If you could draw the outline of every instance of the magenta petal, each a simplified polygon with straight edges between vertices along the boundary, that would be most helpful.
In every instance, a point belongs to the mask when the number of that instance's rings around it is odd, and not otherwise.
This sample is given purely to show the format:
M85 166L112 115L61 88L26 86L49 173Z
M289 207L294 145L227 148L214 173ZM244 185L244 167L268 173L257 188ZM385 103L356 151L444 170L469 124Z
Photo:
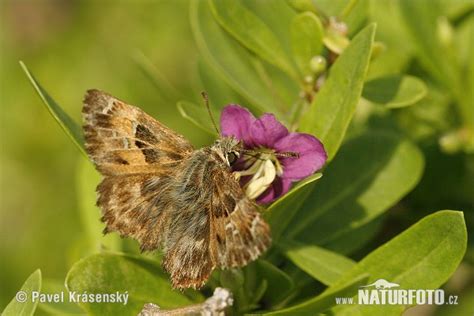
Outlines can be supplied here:
M283 179L279 177L277 177L269 188L265 191L258 197L257 202L260 204L266 204L271 202L275 200L283 195L288 192L291 186L292 181L288 179Z
M327 159L327 154L322 144L318 139L311 135L302 133L291 133L279 140L274 147L278 152L295 152L299 154L299 158L287 158L279 159L283 167L283 173L282 177L286 179L290 179L294 181L303 179L320 169L325 163Z
M252 145L252 139L250 136L250 129L252 124L255 120L255 117L246 109L238 105L234 104L230 104L225 107L222 111L220 120L221 134L223 136L233 136L238 139L243 141L246 145Z
M258 119L254 121L250 129L250 133L253 140L255 146L260 146L269 148L273 148L274 144L280 139L288 134L287 128L278 121L273 114L266 113Z

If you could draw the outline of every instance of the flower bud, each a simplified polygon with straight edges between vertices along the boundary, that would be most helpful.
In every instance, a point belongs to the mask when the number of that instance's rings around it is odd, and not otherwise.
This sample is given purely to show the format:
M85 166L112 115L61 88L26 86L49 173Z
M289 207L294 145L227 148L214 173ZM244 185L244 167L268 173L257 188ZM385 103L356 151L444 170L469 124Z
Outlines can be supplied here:
M312 57L310 61L310 68L313 74L318 75L325 71L327 66L327 62L325 58L322 56L318 55L313 57Z
M440 16L437 21L437 35L441 43L445 46L449 46L452 44L453 38L453 29L449 21L448 21L447 17L443 16Z

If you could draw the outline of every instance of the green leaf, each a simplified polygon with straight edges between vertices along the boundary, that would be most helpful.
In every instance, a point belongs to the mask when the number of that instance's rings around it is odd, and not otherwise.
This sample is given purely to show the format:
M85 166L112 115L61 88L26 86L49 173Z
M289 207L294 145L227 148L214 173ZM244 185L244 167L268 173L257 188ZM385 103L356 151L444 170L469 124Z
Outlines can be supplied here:
M177 99L179 99L180 94L177 90L157 68L143 52L139 51L132 55L132 59L145 77L149 79L151 83L155 86L157 91L164 100L168 102L176 102Z
M413 44L416 50L416 54L421 64L434 78L439 83L448 89L454 99L463 123L469 129L468 132L474 134L474 119L472 85L469 85L469 79L462 76L471 72L468 65L463 65L458 62L458 51L456 51L452 36L449 31L443 35L443 29L452 27L446 17L446 13L441 0L432 0L428 8L420 1L400 0L399 4L404 22L408 31L411 36ZM469 45L473 47L474 24L473 23L469 37ZM468 140L467 145L468 150L473 150L474 144ZM472 64L472 53L468 53ZM465 93L469 93L467 97Z
M322 141L328 154L328 159L332 159L337 151L342 141L355 109L361 95L365 76L367 71L375 29L375 25L370 25L363 30L354 38L349 46L337 60L331 68L329 76L308 111L303 117L300 128L302 132L307 132L316 136Z
M350 259L329 250L313 245L305 244L294 241L282 241L284 240L278 242L277 246L282 249L285 254L294 264L314 278L322 282L323 284L330 285L334 283L345 273L355 266L355 262Z
M460 40L463 41L466 39L466 46L467 56L466 61L467 65L465 66L466 70L463 74L464 90L467 95L462 97L462 99L458 101L463 103L458 105L461 107L460 111L464 124L468 129L467 133L471 133L465 138L468 138L466 142L466 152L474 153L474 89L471 88L474 86L474 61L472 57L472 53L474 50L474 15L471 14L471 18L465 22L465 36L460 35Z
M246 49L240 45L225 32L218 24L215 20L210 10L208 1L194 0L190 2L190 20L194 36L201 55L206 61L225 82L251 103L250 105L257 108L261 111L270 112L274 113L278 117L283 118L282 114L291 104L282 104L274 97L274 93L268 88L268 84L262 81L259 74L255 68L255 57Z
M128 304L116 303L79 303L79 305L91 315L137 315L146 303L153 303L164 309L174 308L193 303L193 301L180 291L172 289L168 277L162 270L158 262L138 257L123 254L103 253L90 256L75 263L68 273L66 279L66 286L69 291L92 293L128 293Z
M255 262L256 266L256 270L257 274L261 281L266 283L267 288L262 298L264 305L270 307L282 302L292 291L294 286L292 279L284 272L269 262L264 260L259 260Z
M327 17L336 17L347 25L349 35L352 35L360 29L367 21L368 17L369 1L367 0L319 0L314 2L319 11L323 13Z
M282 110L287 115L278 118L285 123L288 123L287 112L294 104L300 100L297 96L300 92L300 88L296 80L292 79L279 69L276 67L256 58L253 58L253 63L258 75L269 91L271 92L274 104L280 104Z
M323 47L322 38L323 40L324 30L321 22L317 16L311 12L306 12L298 15L293 21L291 28L291 40L292 48L295 60L300 70L304 74L311 74L310 63L311 58L321 54Z
M42 283L41 294L55 294L64 293L64 298L65 298L63 302L40 302L37 308L43 311L49 315L87 315L76 303L68 301L68 291L65 286L63 281L48 279L44 279Z
M317 173L301 181L286 194L273 203L264 213L266 220L271 225L272 237L274 240L278 240L281 234L286 228L295 214L301 206L306 198L313 188L315 181L322 177L322 173Z
M351 229L339 235L324 245L328 249L337 253L346 255L350 254L359 249L363 247L373 239L380 230L382 226L383 220L382 222L383 216L380 216L354 229Z
M399 2L401 15L409 33L411 36L413 44L416 50L417 56L424 67L428 71L440 82L453 91L459 88L459 78L457 73L458 69L453 62L453 53L448 46L444 46L439 35L439 18L444 15L440 0L431 0L428 8L423 1L401 0Z
M321 294L309 300L303 302L297 305L273 312L262 314L265 315L289 315L310 316L317 315L322 312L335 305L336 303L335 298L340 297L349 297L353 295L361 285L367 284L368 276L366 275L362 275L357 278L354 278L351 282L339 287L332 287Z
M370 0L352 0L348 1L345 1L345 6L339 15L340 19L347 25L349 35L351 36L361 29L368 22L369 16L369 8L372 4Z
M83 155L87 157L84 147L84 142L82 134L82 130L80 126L58 105L42 87L35 78L22 61L20 61L20 65L28 78L30 82L47 108L50 113L60 126L73 142L79 149Z
M267 62L280 68L296 79L297 77L294 70L285 53L278 39L269 27L252 12L240 3L240 1L234 1L210 0L210 6L215 18L223 28L245 47ZM273 13L278 15L278 12Z
M426 86L422 80L412 76L390 75L392 76L379 77L371 80L365 83L362 95L364 98L374 103L382 104L390 108L398 108L408 106L413 104L425 97L427 90Z
M225 106L231 103L235 103L249 106L248 102L246 101L229 86L226 82L222 80L220 75L206 62L202 58L198 62L198 71L200 83L199 91L197 91L196 95L205 90L209 95L209 99L211 107L214 111L221 110ZM254 108L250 110L255 110L258 108ZM219 117L214 118L219 120Z
M345 144L338 155L325 171L325 175L314 187L313 191L288 227L285 237L316 244L324 246L340 236L371 221L397 202L417 184L421 176L424 164L422 153L415 145L395 134L378 130L373 130L352 139Z
M212 121L207 110L204 105L200 106L190 102L184 101L180 101L177 105L178 110L183 117L191 122L206 132L214 136L215 136L217 132L213 125ZM219 116L216 112L211 109L211 113L216 120Z
M2 316L27 316L34 315L34 313L38 304L38 299L33 302L32 297L32 293L37 291L37 293L41 290L41 286L42 280L41 272L39 269L30 275L21 288L16 294L15 298L11 300L2 313Z
M455 211L440 211L426 217L371 253L362 260L337 283L334 287L340 286L366 273L370 274L369 284L379 279L384 279L399 284L401 289L435 289L440 287L454 272L463 258L466 249L467 235L463 213ZM407 306L393 305L351 305L337 307L333 310L336 314L359 315L400 315Z
M96 205L97 196L96 189L97 185L100 183L101 177L99 173L95 169L91 162L85 159L80 159L77 169L77 182L78 194L77 198L79 209L79 215L81 222L87 241L87 249L83 250L83 255L95 253L101 250L105 247L106 249L120 251L122 241L118 234L111 234L103 235L102 232L106 225L100 221L101 215L101 211Z
M289 59L293 62L292 57L290 38L290 27L293 20L297 14L285 1L265 1L241 0L241 3L261 20L270 29L280 42ZM268 14L269 11L275 14Z
M299 12L303 12L307 11L315 13L317 13L315 6L313 4L312 0L286 0L287 3L295 10Z

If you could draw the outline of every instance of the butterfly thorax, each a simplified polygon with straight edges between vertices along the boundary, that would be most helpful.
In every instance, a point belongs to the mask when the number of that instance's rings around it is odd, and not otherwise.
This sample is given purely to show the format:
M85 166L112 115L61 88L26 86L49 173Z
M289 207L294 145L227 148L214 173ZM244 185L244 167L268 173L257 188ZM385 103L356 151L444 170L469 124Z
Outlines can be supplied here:
M211 151L216 154L220 161L225 163L229 168L240 156L241 150L242 152L243 147L242 143L234 137L230 136L231 137L224 137L217 140L211 147Z

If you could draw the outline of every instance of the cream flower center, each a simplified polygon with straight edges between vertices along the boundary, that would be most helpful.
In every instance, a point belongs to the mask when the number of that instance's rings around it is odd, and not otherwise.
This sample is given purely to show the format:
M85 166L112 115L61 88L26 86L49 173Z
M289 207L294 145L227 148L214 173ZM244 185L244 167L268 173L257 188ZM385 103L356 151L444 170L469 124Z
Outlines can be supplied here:
M244 161L245 170L233 172L238 180L243 176L252 176L250 180L244 185L244 189L247 196L251 199L257 199L263 192L269 188L277 176L281 176L283 173L282 167L276 156L274 151L266 148L260 148L255 150L255 154L249 155L247 160Z

